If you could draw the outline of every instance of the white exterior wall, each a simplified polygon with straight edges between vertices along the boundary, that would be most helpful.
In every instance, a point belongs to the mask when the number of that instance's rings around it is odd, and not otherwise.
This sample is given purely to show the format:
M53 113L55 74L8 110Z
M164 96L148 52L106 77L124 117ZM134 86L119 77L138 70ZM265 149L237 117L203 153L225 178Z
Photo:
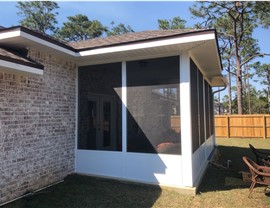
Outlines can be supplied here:
M214 148L213 141L214 143L214 135L213 135L205 141L194 153L192 156L192 160L193 178L193 186L198 186L202 176L208 165L208 159Z
M157 184L176 187L182 187L181 178L181 156L169 155L150 154L140 153L129 153L117 152L101 151L77 150L76 159L77 161L75 171L79 173L84 173L101 176L116 178L141 182L153 184Z
M84 150L76 150L76 155L75 172L80 173L94 175L98 176L109 177L140 182L146 183L163 185L175 187L183 187L182 178L182 155L151 154L143 153L131 153L127 152L126 143L127 139L126 110L126 98L127 94L126 87L126 62L122 62L122 152L110 151Z
M214 146L214 136L212 136L207 140L197 149L195 153L192 153L191 105L190 92L190 57L188 51L181 53L180 60L180 89L181 143L181 148L182 155L151 154L143 153L128 153L126 147L127 132L126 131L127 126L126 113L126 62L122 62L122 99L123 103L122 110L122 140L123 147L122 152L88 150L76 150L76 155L75 172L87 174L135 181L153 184L157 184L176 187L192 187L196 186L202 175L208 163L207 159L212 151Z
M180 112L181 118L181 136L182 158L182 174L183 186L188 187L193 187L192 166L192 140L191 117L191 99L190 92L191 94L190 85L190 60L188 52L183 52L180 57L180 108L181 114Z

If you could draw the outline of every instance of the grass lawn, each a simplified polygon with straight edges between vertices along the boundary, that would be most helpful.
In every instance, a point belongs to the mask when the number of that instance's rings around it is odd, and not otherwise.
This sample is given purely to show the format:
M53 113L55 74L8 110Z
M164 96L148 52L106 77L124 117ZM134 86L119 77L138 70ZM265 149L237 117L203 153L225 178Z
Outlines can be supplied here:
M197 196L190 196L182 195L172 190L162 190L156 186L144 185L132 183L127 183L115 180L111 180L77 175L71 175L66 178L64 182L39 192L31 196L19 200L2 207L5 208L63 208L120 207L130 208L135 207L145 208L152 207L179 207L183 208L206 207L234 207L236 208L243 207L270 208L270 195L263 193L264 187L256 187L251 198L247 198L249 183L243 183L238 171L247 169L242 160L242 156L246 155L255 160L248 146L249 142L259 149L267 149L270 153L270 140L260 139L217 139L219 150L222 156L222 160L225 164L227 160L231 160L232 167L226 170L210 167L204 177Z

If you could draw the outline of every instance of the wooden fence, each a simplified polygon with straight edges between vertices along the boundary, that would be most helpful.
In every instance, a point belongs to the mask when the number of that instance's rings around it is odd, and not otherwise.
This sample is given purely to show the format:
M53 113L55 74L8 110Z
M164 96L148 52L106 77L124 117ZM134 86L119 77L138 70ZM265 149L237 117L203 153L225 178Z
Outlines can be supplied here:
M235 138L270 138L270 115L218 115L216 116L215 117L215 129L216 137Z

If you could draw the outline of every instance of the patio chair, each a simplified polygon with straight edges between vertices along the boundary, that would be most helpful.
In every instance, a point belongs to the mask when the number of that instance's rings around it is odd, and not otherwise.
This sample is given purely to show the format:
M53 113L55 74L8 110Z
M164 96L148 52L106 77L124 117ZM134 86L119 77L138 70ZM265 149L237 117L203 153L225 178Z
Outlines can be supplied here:
M270 167L262 166L259 165L250 159L244 156L243 159L244 161L247 165L250 171L251 175L251 180L252 182L250 187L249 190L250 193L248 197L250 197L256 184L268 185L267 186L265 190L265 192L270 184Z
M260 165L264 165L270 167L270 154L259 150L255 148L255 147L250 144L249 145L249 146L253 153L255 154L256 158L256 163Z

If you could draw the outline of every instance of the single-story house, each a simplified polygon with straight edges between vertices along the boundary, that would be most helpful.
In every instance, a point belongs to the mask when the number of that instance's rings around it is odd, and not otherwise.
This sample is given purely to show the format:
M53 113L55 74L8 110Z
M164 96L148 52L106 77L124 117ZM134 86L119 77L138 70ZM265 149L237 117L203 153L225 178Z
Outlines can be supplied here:
M189 191L194 193L207 167L209 158L215 145L212 86L224 86L225 82L221 74L222 70L216 34L215 30L193 30L189 29L173 30L146 31L76 42L67 44L50 37L20 26L0 29L0 178L0 204L63 179L68 174L77 173L173 187Z

